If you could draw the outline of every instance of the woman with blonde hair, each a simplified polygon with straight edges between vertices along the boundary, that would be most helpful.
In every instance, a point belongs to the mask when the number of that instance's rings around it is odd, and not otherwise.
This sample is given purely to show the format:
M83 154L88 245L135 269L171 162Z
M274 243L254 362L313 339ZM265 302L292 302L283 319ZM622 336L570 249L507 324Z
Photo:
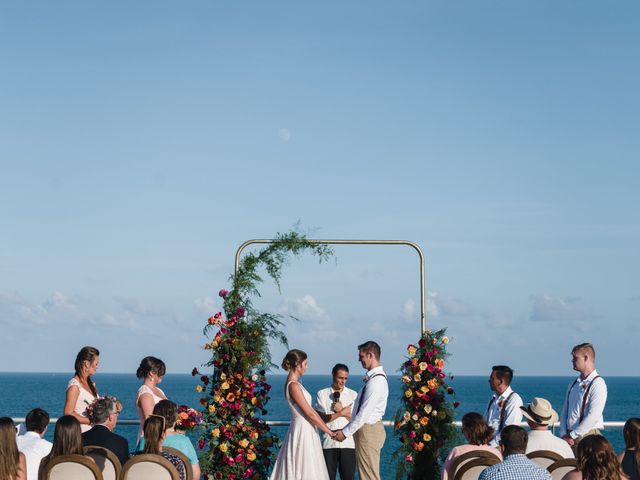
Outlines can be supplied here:
M563 477L563 480L621 480L625 479L621 472L620 465L616 457L614 450L608 440L603 435L588 435L581 440L578 444L576 457L578 470L569 473Z
M99 352L95 347L84 346L77 355L74 366L75 370L75 375L68 383L66 393L66 400L64 408L64 414L73 416L80 422L82 432L88 431L91 428L90 421L87 415L87 407L93 403L98 396L98 392L95 383L91 377L96 373L99 363Z
M26 480L26 458L24 454L18 451L16 440L16 429L12 419L8 417L0 417L0 480Z
M640 480L640 418L633 417L627 420L624 426L623 433L625 444L625 449L618 457L623 473L631 480Z
M291 412L291 422L278 455L270 480L329 480L328 474L319 435L316 431L316 427L334 439L336 434L330 430L317 412L311 407L311 396L300 382L308 367L307 354L301 350L293 349L288 352L282 361L282 368L288 372L284 393Z

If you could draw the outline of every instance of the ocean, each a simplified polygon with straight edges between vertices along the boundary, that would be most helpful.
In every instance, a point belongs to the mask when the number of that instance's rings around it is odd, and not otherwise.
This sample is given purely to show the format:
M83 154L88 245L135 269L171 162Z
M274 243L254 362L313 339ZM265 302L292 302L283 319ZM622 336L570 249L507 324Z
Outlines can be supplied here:
M56 373L0 373L0 416L24 417L31 408L42 407L53 417L61 416L64 404L66 385L72 374ZM631 416L640 416L638 401L640 397L640 379L636 377L607 377L608 399L605 411L605 421L624 421ZM560 413L567 385L576 377L516 377L512 386L522 397L525 403L537 396L547 398ZM484 412L490 395L486 376L459 376L449 381L456 391L455 398L460 404L457 410L457 419L469 411ZM124 409L120 419L136 419L135 398L140 382L133 374L109 374L99 373L95 377L100 395L114 395L123 402ZM167 374L160 386L171 400L197 408L201 395L194 390L198 382L189 374ZM271 400L268 405L267 420L289 420L288 408L283 396L285 375L270 375L269 380L273 387ZM382 457L382 474L384 479L393 479L395 470L392 454L398 445L391 428L387 428L387 438ZM400 404L400 376L389 376L390 396L385 419L392 420ZM313 397L317 390L329 386L331 379L329 375L304 375L302 382ZM624 446L621 428L609 428L604 433L618 453ZM132 449L136 438L137 426L119 425L115 431L128 439ZM362 375L351 375L347 386L357 391L362 385ZM287 427L274 427L274 431L281 436L285 434ZM52 427L45 437L52 439L53 431Z

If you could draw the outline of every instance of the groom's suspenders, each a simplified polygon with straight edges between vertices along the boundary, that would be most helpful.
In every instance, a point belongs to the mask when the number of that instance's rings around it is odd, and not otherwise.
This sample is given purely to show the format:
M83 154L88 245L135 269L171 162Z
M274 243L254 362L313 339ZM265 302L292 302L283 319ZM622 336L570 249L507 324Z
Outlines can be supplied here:
M382 376L386 378L386 375L383 373L378 373L369 378L365 384L361 393L358 403L358 412L359 412L361 408L368 383L369 382L374 378L378 376Z

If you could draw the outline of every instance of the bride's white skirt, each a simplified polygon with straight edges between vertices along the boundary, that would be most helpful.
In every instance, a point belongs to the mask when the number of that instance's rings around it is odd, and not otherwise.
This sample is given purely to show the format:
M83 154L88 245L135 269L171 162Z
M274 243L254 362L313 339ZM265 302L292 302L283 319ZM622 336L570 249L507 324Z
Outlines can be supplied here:
M277 458L270 480L329 480L328 474L323 454L320 438L314 427L304 418L294 418L287 432Z

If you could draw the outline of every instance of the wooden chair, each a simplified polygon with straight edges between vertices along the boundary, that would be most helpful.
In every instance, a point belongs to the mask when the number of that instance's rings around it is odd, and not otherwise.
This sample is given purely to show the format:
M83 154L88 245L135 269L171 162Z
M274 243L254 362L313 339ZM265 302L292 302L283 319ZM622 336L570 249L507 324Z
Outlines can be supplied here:
M121 480L180 480L178 472L174 466L166 459L160 455L150 454L139 454L129 459L123 467L122 471Z
M171 447L167 447L163 446L162 450L168 453L170 453L180 458L184 465L186 473L186 480L193 480L193 469L191 464L187 456L181 451L177 449Z
M450 473L448 477L453 480L457 472L463 465L472 460L479 459L484 459L497 460L496 463L500 462L500 458L493 453L483 450L478 449L468 452L457 457L452 464L449 470Z
M119 480L122 466L117 456L111 451L103 447L92 445L83 447L85 455L92 458L101 471L104 480Z
M560 459L555 462L548 467L547 468L553 479L554 480L560 480L568 473L572 471L577 470L577 463L575 459Z
M104 480L100 470L93 460L83 455L77 455L61 455L54 458L47 463L45 467L40 469L38 476L39 480Z
M564 457L556 452L547 450L539 450L535 451L529 452L526 456L540 466L546 470L550 465L559 460L562 460Z

